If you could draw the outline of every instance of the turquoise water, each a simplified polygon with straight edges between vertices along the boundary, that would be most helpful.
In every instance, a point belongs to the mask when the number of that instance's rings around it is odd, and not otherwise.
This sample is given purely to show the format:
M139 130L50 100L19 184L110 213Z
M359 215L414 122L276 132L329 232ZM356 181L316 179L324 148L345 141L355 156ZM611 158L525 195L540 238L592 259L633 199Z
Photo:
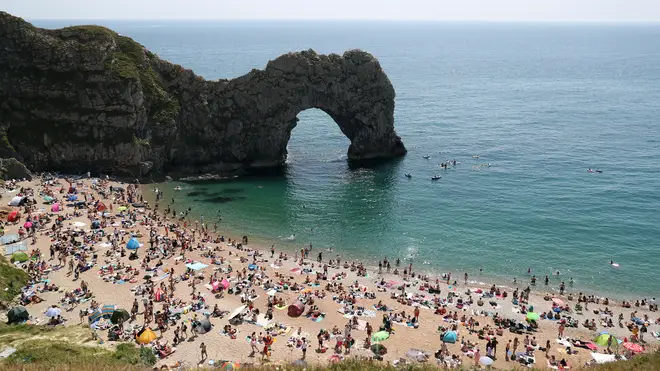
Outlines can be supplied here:
M466 272L502 282L525 281L528 267L538 276L560 270L562 279L552 278L553 287L572 276L578 289L610 294L660 295L658 242L660 233L660 25L419 23L343 23L339 22L259 23L105 23L124 34L135 38L153 51L210 79L237 77L285 52L311 48L326 53L361 47L377 56L396 89L396 128L410 152L403 160L372 169L350 170L346 163L347 140L329 117L318 110L303 111L290 141L286 175L211 184L184 184L181 192L170 191L177 183L160 186L170 195L176 195L175 209L189 204L208 221L222 215L221 228L273 241L279 246L298 246L312 242L316 249L335 248L335 254L369 260L411 257L418 270L451 271L459 278ZM437 164L450 158L461 162L454 168L442 171ZM60 26L62 22L39 22L46 27ZM610 259L622 264L619 270L610 268ZM435 173L443 176L437 183L429 179ZM588 168L602 169L604 173L587 173ZM295 233L295 243L282 239Z

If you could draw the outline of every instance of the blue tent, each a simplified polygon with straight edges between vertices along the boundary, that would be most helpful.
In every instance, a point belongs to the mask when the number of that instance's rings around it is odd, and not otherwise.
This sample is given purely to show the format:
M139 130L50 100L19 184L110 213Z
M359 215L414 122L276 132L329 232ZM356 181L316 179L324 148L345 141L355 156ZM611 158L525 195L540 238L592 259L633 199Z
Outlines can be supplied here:
M101 225L100 222L101 221L95 220L93 222L92 220L91 227L92 229L96 229L100 228Z
M257 267L257 266L253 264L249 264L251 265L248 265L248 269L251 271L255 270Z
M447 331L442 337L442 341L448 343L456 343L457 339L457 333L454 331Z
M127 249L132 250L137 250L140 246L140 245L139 241L135 238L131 238L128 242L126 246Z

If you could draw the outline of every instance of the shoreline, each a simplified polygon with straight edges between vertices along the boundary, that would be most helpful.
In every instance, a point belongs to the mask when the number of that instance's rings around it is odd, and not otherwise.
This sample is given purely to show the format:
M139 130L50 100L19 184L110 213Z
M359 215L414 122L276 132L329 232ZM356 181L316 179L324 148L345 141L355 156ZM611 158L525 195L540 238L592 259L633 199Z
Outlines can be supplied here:
M531 294L542 297L547 295L567 297L569 293L575 297L581 294L602 299L606 298L619 305L624 301L633 303L637 300L647 300L653 297L653 294L647 295L633 293L629 294L621 292L603 292L587 287L582 287L578 285L570 285L567 281L565 293L561 296L558 287L554 287L552 282L547 286L543 284L543 277L537 275L537 285L530 285L531 275L520 276L515 285L511 280L506 281L502 275L477 275L470 272L467 286L462 279L464 272L445 268L435 269L424 269L424 264L413 266L414 272L419 275L425 275L429 277L429 282L434 282L436 278L443 282L443 275L447 273L451 274L452 281L456 280L456 286L474 289L488 290L492 285L509 292L516 290L523 290L527 287L531 287ZM288 241L279 239L254 235L248 235L250 242L249 248L255 248L265 254L270 251L270 246L275 244L277 251L283 250L288 253L295 253L308 246L309 242ZM322 249L325 261L334 258L337 252L341 252L341 259L363 264L373 277L378 275L377 260L367 260L350 255L345 251L341 251ZM158 183L140 184L140 192L152 210L156 199L153 188L168 182ZM246 234L235 229L224 228L221 222L218 226L218 231L213 233L217 235L222 235L233 240L235 236L242 236ZM306 261L311 262L317 262L314 258L319 251L316 247ZM389 279L402 279L402 274L396 275L389 273L383 273ZM199 216L194 209L190 212L194 217L186 219L194 223ZM403 269L410 262L403 257L399 269ZM159 215L164 216L164 202L159 203ZM392 264L392 271L396 268ZM572 302L577 302L576 297Z

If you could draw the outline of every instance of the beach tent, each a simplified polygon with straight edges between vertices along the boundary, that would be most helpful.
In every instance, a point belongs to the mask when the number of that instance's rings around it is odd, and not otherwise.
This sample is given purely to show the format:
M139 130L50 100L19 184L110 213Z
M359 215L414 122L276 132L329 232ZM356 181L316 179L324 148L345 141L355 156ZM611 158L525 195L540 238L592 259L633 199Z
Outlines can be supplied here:
M98 204L96 206L96 210L99 212L103 212L107 210L107 209L106 205L102 202L98 202Z
M602 333L594 339L594 342L599 345L603 346L607 346L610 337L612 337L612 345L617 346L619 342L614 336L606 333Z
M212 330L212 326L209 320L205 318L202 318L198 323L197 327L195 328L196 332L201 333L199 334L204 334Z
M93 222L92 220L91 227L93 229L98 229L102 226L101 225L100 221L96 220L94 220Z
M17 234L5 234L7 235L0 236L0 244L5 245L14 243L20 241L20 236Z
M23 240L25 241L18 242L13 244L5 245L5 255L12 255L15 253L20 252L24 252L28 251L27 241Z
M456 343L457 339L457 333L454 331L446 331L442 337L442 341L448 343Z
M254 264L250 264L249 263L248 268L250 271L254 271L257 267L258 266Z
M55 199L53 197L49 196L44 196L43 199L44 199L44 203L49 204L55 201Z
M127 210L128 208L124 206L121 206L117 208L117 212L121 213L122 212Z
M58 203L54 203L51 207L51 211L54 212L59 212L60 210L60 204Z
M12 262L24 262L28 260L29 258L29 256L23 251L19 251L12 254L11 259Z
M126 246L127 249L132 250L137 250L140 246L140 245L139 241L135 238L133 236L128 242Z
M157 335L150 328L146 328L142 330L136 335L136 339L137 343L142 344L148 344L157 339Z
M16 196L12 198L12 200L7 204L10 206L15 206L13 207L22 206L27 200L27 198L20 196Z
M132 206L136 208L144 208L145 206L145 204L141 203L133 203Z
M209 266L208 265L198 262L194 262L196 263L192 263L186 264L186 267L191 269L194 270L200 270L205 268Z
M18 210L14 210L8 215L7 220L10 222L16 222L20 218L20 214Z
M116 310L115 310L110 318L111 322L114 324L116 324L127 321L130 317L129 313L126 310L122 309L118 309Z
M29 314L27 310L22 306L17 306L10 309L7 314L8 320L8 324L20 323L29 319Z
M288 315L291 317L299 317L304 312L305 306L302 302L298 301L297 301L288 306Z

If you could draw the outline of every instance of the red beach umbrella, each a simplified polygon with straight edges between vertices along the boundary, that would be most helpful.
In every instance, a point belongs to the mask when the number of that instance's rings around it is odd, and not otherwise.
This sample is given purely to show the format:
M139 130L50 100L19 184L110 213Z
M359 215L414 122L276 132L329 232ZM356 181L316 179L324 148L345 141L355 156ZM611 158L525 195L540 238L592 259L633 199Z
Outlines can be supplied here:
M641 345L629 342L624 342L623 345L623 347L631 351L636 353L640 353L644 351L644 349Z

